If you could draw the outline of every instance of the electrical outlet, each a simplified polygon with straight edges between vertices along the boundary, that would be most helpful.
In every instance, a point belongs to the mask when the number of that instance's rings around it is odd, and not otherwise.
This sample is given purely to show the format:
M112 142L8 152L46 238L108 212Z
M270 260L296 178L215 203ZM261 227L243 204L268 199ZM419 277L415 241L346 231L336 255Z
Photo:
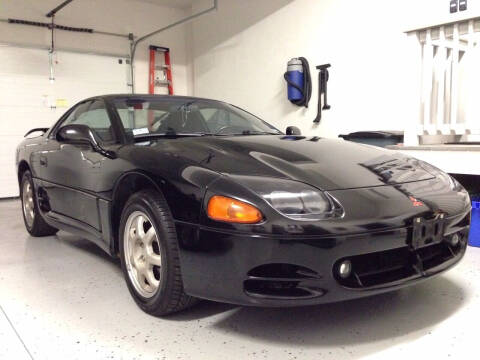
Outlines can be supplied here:
M460 11L464 11L467 10L467 0L459 0L459 9Z
M450 3L450 13L456 13L458 10L458 0L451 0Z

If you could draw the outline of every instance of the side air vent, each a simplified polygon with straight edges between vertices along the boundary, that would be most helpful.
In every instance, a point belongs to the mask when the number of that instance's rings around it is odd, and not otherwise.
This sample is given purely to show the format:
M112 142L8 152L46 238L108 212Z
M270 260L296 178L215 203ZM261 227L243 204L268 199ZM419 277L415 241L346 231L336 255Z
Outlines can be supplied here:
M279 299L301 299L317 297L324 295L325 291L320 287L321 276L314 271L305 267L291 264L274 263L259 266L249 271L247 275L247 280L244 281L244 290L246 294L253 297Z
M48 196L46 192L43 187L40 187L37 192L37 197L39 206L41 211L45 213L50 211L51 209Z

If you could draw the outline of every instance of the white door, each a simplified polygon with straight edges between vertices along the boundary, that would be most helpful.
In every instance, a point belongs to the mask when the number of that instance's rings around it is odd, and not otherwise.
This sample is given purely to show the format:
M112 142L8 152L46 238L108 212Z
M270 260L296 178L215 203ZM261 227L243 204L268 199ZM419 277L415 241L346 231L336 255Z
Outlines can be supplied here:
M82 54L58 51L54 56L54 82L49 81L50 74L49 67L49 55L47 50L14 47L0 45L0 198L19 196L18 183L14 164L15 148L29 129L40 127L49 127L70 107L81 100L91 96L115 93L126 93L130 92L128 85L128 66L125 58L121 58L88 54Z

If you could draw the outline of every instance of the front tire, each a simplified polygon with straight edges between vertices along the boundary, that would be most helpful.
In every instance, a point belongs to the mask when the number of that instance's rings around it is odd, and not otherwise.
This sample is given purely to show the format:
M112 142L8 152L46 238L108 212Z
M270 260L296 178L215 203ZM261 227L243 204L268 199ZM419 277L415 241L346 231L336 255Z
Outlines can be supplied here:
M159 192L151 190L143 190L132 195L127 202L121 216L119 236L121 264L129 291L140 308L151 315L160 316L179 311L191 306L195 303L196 299L185 294L183 287L178 250L178 243L174 223L168 206L163 196Z
M35 237L50 236L57 233L59 230L47 224L41 215L38 205L32 177L30 171L25 171L22 178L20 189L20 195L22 202L22 210L25 226L28 232Z

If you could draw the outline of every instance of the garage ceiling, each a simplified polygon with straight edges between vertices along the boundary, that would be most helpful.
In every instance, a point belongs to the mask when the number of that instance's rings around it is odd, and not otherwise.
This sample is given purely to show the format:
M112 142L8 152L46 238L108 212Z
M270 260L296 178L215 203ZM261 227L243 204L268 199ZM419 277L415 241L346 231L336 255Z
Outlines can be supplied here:
M137 1L146 2L159 5L172 7L177 8L186 8L191 6L195 0L134 0L132 1Z

